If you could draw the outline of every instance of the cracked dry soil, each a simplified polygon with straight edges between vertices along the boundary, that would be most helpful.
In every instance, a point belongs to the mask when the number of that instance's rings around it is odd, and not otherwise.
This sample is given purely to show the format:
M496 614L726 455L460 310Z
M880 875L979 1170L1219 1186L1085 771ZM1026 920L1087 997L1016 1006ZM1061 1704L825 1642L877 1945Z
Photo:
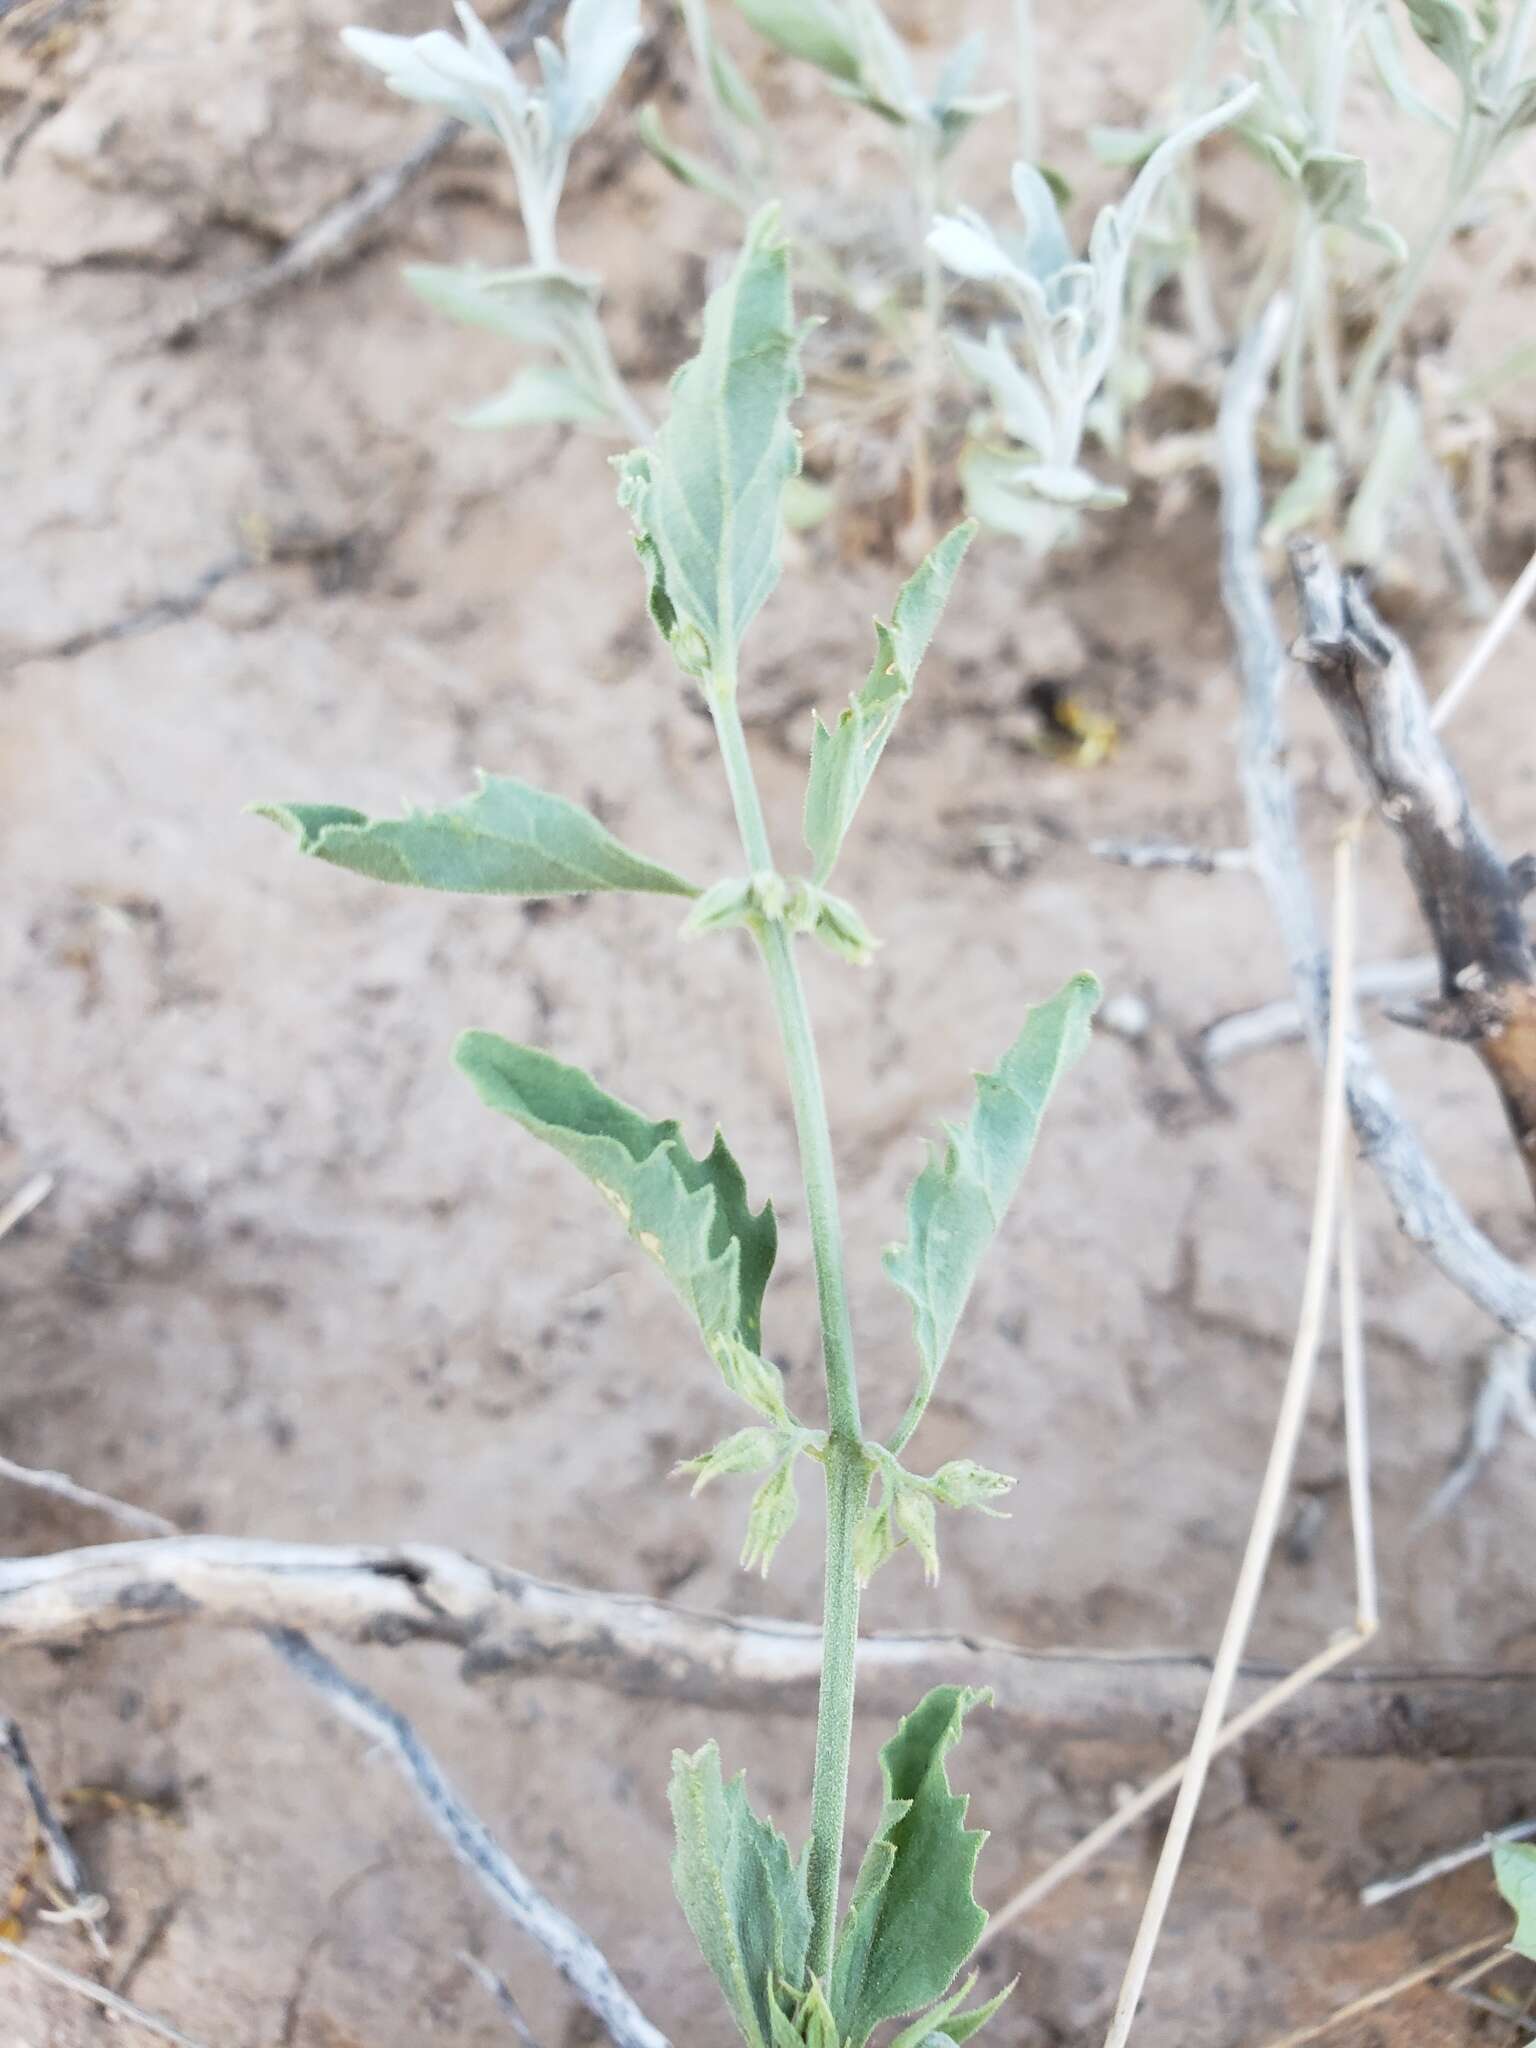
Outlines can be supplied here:
M668 1470L731 1423L671 1304L562 1167L483 1115L445 1059L462 1024L544 1042L702 1137L716 1116L784 1226L770 1337L800 1391L814 1385L813 1290L777 1053L751 963L731 940L677 951L669 912L611 902L519 908L388 892L298 861L242 806L264 796L374 805L457 793L480 763L587 801L632 843L707 876L732 859L727 802L707 731L656 651L602 453L576 439L463 436L446 417L501 367L495 344L436 323L398 285L400 260L507 250L502 181L487 155L458 146L338 273L229 316L180 349L144 341L188 297L270 254L423 126L351 72L333 42L357 0L25 0L0 22L4 669L0 677L0 1190L47 1169L56 1192L0 1249L5 1450L209 1531L294 1538L438 1540L557 1578L751 1612L813 1616L819 1564L813 1511L766 1585L733 1570L743 1503L728 1486L689 1503ZM1138 504L1031 586L1004 543L982 546L848 852L843 883L887 944L869 972L808 963L839 1144L870 1411L895 1416L912 1367L902 1302L877 1270L925 1135L1013 1034L1019 1009L1082 964L1151 1007L1140 1045L1104 1033L1053 1114L1027 1193L986 1266L922 1447L931 1461L974 1451L1021 1476L1010 1522L952 1525L937 1592L900 1563L874 1589L871 1624L966 1627L1046 1645L1207 1647L1216 1638L1267 1439L1302 1270L1317 1090L1305 1053L1282 1046L1222 1071L1223 1102L1196 1085L1179 1046L1211 1017L1282 993L1284 965L1250 877L1123 873L1088 857L1096 836L1240 839L1210 500L1199 488L1159 516ZM63 1658L16 1657L3 1682L51 1786L108 1785L132 1802L85 1812L79 1835L132 1996L217 2048L486 2048L508 2036L455 1952L491 1960L551 2048L592 2039L555 1980L470 1888L392 1777L248 1641L167 1630ZM1259 1744L1219 1767L1151 1989L1144 2048L1242 2048L1497 1921L1481 1871L1367 1916L1357 1884L1536 1805L1536 1762L1321 1764ZM407 1712L536 1881L587 1925L674 2041L717 2042L723 2023L665 1888L667 1754L712 1733L791 1832L805 1822L809 1726L627 1703L554 1683L458 1685L448 1651L347 1653L349 1665ZM1527 1584L1533 1450L1511 1442L1452 1520L1415 1522L1457 1446L1485 1331L1407 1247L1363 1188L1387 1660L1536 1661ZM749 711L772 825L794 830L810 701L833 705L865 673L868 623L900 576L854 515L796 544L755 644ZM723 225L640 158L615 115L580 160L567 230L574 260L605 269L619 358L652 391L681 356ZM1098 2038L1156 1846L1143 1827L997 1946L985 1982L1021 1976L1005 2037L1017 2048ZM986 1826L985 1895L998 1901L1168 1758L1167 1736L1015 1754L977 1718L959 1769ZM1092 189L1085 121L1134 118L1165 74L1174 8L1048 5L1041 25L1060 160ZM1338 1384L1325 1368L1297 1475L1298 1520L1265 1599L1255 1649L1295 1659L1349 1619ZM1532 1248L1526 1195L1476 1063L1379 1025L1386 1056L1431 1146L1484 1225L1516 1252ZM1508 846L1536 841L1526 628L1513 635L1457 740L1468 782ZM1019 704L1040 679L1064 679L1121 724L1117 756L1087 773L1019 745ZM867 206L880 160L782 67L770 82L834 209ZM0 1971L3 2048L84 2048L98 2017L11 1967ZM1300 704L1295 764L1316 845L1355 793L1319 716ZM3 1540L36 1552L111 1536L77 1508L5 1491ZM1422 949L1407 891L1377 847L1365 879L1369 957ZM1473 2029L1449 2002L1414 2000L1357 2039L1462 2042ZM1410 621L1427 674L1442 677L1466 635L1441 604ZM1490 352L1530 314L1526 273L1483 303ZM27 1855L26 1815L0 1783L0 1882ZM1534 537L1518 507L1496 529L1491 571L1510 574ZM876 1726L860 1726L854 1825L874 1816ZM1500 424L1514 478L1532 443L1516 394ZM36 1927L38 1953L82 1961L67 1933ZM403 29L420 14L392 0L369 18Z

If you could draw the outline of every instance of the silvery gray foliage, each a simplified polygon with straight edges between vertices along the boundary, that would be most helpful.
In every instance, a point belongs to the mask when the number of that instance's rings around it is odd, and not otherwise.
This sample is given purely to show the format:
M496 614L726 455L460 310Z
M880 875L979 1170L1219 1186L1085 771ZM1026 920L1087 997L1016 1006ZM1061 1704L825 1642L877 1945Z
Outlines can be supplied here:
M1152 151L1123 199L1100 210L1082 258L1073 251L1050 183L1034 164L1015 164L1011 187L1023 224L1023 234L999 235L979 213L967 207L936 219L928 245L955 275L995 288L1013 309L1014 323L991 325L983 341L959 332L951 335L957 356L992 401L994 436L969 450L965 464L968 500L977 516L1040 547L1059 539L1082 510L1117 506L1125 495L1087 470L1081 457L1093 404L1114 361L1122 325L1129 258L1159 187L1178 155L1244 113L1255 103L1256 88L1249 87L1174 130Z
M1353 41L1363 33L1388 91L1403 73L1392 66L1396 51L1391 16L1374 0L1324 12L1316 0L1299 0L1283 5L1268 0L1248 10L1241 24L1242 46L1257 75L1258 97L1236 131L1290 185L1315 222L1343 229L1379 244L1398 263L1407 255L1401 235L1373 210L1365 159L1334 147L1333 133Z
M836 90L900 127L931 131L942 151L953 144L977 116L1006 104L1008 94L976 94L971 90L985 49L980 35L967 36L945 59L931 93L922 91L908 49L876 0L737 0L741 12L758 32L785 52L814 64L827 75Z
M513 164L533 261L541 267L555 262L554 221L573 141L590 127L641 38L639 0L572 0L566 21L563 50L547 37L535 44L541 76L540 86L526 84L467 0L453 0L463 40L441 29L411 38L350 26L341 35L350 52L380 71L389 87L400 95L436 107L500 139Z
M453 0L463 40L442 29L411 37L349 26L341 34L348 50L381 73L391 91L440 110L502 141L512 165L531 260L519 269L415 266L406 273L413 290L452 317L552 351L557 361L527 368L501 393L460 417L463 424L480 427L559 423L647 436L649 427L617 375L596 315L600 281L561 264L554 227L573 142L590 128L641 38L639 0L573 0L566 17L563 48L544 36L535 41L541 83L527 84L467 0Z

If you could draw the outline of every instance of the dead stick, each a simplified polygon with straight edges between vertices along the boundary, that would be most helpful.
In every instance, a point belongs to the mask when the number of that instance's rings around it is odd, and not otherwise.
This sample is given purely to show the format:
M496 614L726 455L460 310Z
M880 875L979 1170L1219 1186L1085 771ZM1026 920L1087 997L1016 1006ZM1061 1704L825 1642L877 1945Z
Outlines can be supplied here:
M1253 430L1267 385L1261 332L1257 330L1245 340L1224 387L1217 432L1222 501L1222 594L1235 642L1243 694L1240 769L1257 867L1285 944L1295 990L1315 1053L1321 1057L1328 1011L1328 966L1301 848L1287 760L1283 700L1289 664L1261 560L1262 497ZM1503 1255L1473 1223L1436 1169L1399 1108L1393 1090L1357 1032L1346 1050L1346 1090L1351 1119L1363 1155L1380 1179L1404 1232L1458 1289L1512 1334L1536 1343L1536 1280Z
M821 1660L820 1631L796 1623L727 1618L646 1598L573 1589L432 1545L321 1546L199 1536L98 1546L0 1563L0 1649L81 1649L109 1635L175 1623L266 1629L289 1626L371 1646L433 1641L460 1651L464 1678L560 1676L635 1698L671 1699L760 1715L813 1712ZM859 1661L861 1707L882 1719L898 1716L935 1684L990 1685L1010 1734L1045 1743L1066 1738L1182 1744L1193 1726L1210 1668L1206 1658L1178 1653L1109 1654L1026 1649L971 1634L880 1634L862 1640ZM1535 1674L1517 1669L1367 1667L1323 1682L1268 1720L1269 1742L1316 1755L1458 1757L1526 1754ZM1238 1711L1284 1674L1284 1667L1247 1663L1233 1703Z
M1357 577L1342 575L1326 551L1313 542L1298 542L1291 550L1292 571L1304 625L1297 653L1339 728L1377 810L1394 832L1436 949L1440 970L1440 999L1400 1013L1402 1020L1474 1047L1494 1080L1530 1182L1536 1194L1536 969L1522 911L1523 879L1503 860L1470 804L1464 785L1431 722L1430 704L1409 652L1375 614Z
M268 1637L285 1661L342 1718L381 1745L399 1769L454 1852L497 1905L543 1951L583 2005L594 2015L616 2048L670 2048L665 2036L644 2016L592 1939L533 1886L448 1782L438 1762L402 1714L338 1668L296 1630L276 1630Z
M105 1903L90 1892L86 1875L65 1829L53 1807L34 1764L21 1727L15 1719L0 1716L0 1753L12 1763L34 1815L37 1828L55 1877L58 1892L71 1909L70 1918L77 1918L84 1924L97 1955L104 1960L110 1953L96 1921L105 1910Z
M201 2044L171 2024L147 2012L108 1988L40 1957L18 1944L0 1936L0 1954L112 2014L180 2048L203 2048Z
M509 1987L497 1973L484 1963L466 1951L460 1950L458 1954L460 1960L481 1985L506 2018L525 2048L539 2048L536 2038L527 2024Z

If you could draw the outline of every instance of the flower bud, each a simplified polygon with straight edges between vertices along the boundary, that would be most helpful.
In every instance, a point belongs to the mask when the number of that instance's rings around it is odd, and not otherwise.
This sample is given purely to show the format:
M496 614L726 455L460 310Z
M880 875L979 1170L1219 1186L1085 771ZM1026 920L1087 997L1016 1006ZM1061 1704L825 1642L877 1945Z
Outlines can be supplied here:
M777 1547L794 1523L798 1513L798 1500L793 1475L795 1454L787 1455L755 1494L750 1511L746 1537L740 1561L744 1569L759 1566L765 1578Z
M696 1474L692 1491L695 1495L715 1479L735 1474L762 1471L772 1464L782 1449L781 1432L765 1427L748 1427L728 1437L704 1454L681 1463L676 1470Z
M942 1506L953 1509L973 1508L994 1515L999 1512L988 1504L1006 1493L1016 1484L1015 1479L984 1467L972 1460L962 1459L946 1463L935 1472L928 1484L933 1498Z

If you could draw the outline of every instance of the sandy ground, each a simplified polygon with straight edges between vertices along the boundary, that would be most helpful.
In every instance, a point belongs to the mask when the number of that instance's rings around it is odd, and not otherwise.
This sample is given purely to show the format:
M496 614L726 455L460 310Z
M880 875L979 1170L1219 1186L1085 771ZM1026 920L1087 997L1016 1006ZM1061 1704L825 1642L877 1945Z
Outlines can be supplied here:
M446 160L359 262L171 350L144 343L153 322L269 251L423 129L334 53L354 0L99 1L29 4L5 28L0 250L5 461L0 774L0 1192L45 1169L56 1193L0 1250L7 1384L0 1447L209 1531L299 1538L431 1538L566 1580L772 1614L815 1614L819 1548L810 1512L765 1586L733 1569L743 1501L727 1487L690 1504L668 1468L735 1424L676 1311L565 1167L485 1116L446 1063L453 1032L476 1023L548 1045L700 1140L716 1117L784 1226L768 1334L804 1404L815 1404L814 1298L777 1050L751 957L734 939L678 950L666 905L501 906L388 892L291 858L250 800L448 798L484 763L592 803L630 843L707 876L733 861L727 802L706 726L655 648L602 453L588 440L471 438L446 421L501 368L497 347L430 318L396 281L401 259L508 250L497 167L470 147ZM868 972L808 962L839 1146L870 1413L894 1418L912 1372L904 1304L878 1272L926 1133L1013 1035L1021 1008L1084 964L1152 1010L1140 1048L1103 1035L1054 1115L1029 1189L985 1269L921 1449L929 1461L973 1451L1021 1476L1011 1522L951 1525L937 1591L902 1560L871 1594L870 1623L973 1627L1037 1644L1209 1647L1219 1628L1269 1431L1302 1273L1317 1088L1306 1054L1282 1047L1227 1070L1224 1112L1195 1087L1178 1041L1216 1015L1281 993L1284 968L1253 881L1110 871L1085 851L1098 834L1236 842L1229 676L1207 495L1165 517L1140 503L1032 583L1007 543L983 543L841 870L886 948ZM543 1965L470 1889L393 1777L250 1642L169 1632L6 1668L4 1693L56 1789L89 1782L170 1807L99 1814L81 1832L135 1996L216 2048L477 2048L509 2037L455 1957L468 1947L503 1969L545 2044L593 2039ZM1359 1882L1532 1807L1536 1761L1319 1766L1255 1748L1219 1769L1152 1989L1144 2048L1238 2048L1499 1922L1482 1870L1371 1916L1352 1904ZM725 2030L665 1884L667 1754L712 1733L792 1831L806 1819L808 1726L626 1704L554 1685L460 1687L445 1656L375 1652L349 1661L411 1715L536 1881L586 1923L674 2041L702 2048ZM1536 1660L1525 1540L1536 1452L1511 1442L1460 1514L1425 1530L1414 1519L1457 1447L1486 1329L1407 1249L1373 1187L1363 1191L1387 1659ZM860 551L851 524L798 542L753 645L748 710L773 829L794 834L811 700L831 706L865 673L870 613L889 604L900 567ZM672 190L611 122L594 139L569 212L571 255L607 270L619 358L652 394L681 355L722 221ZM986 1981L1022 1978L1000 2043L1089 2042L1103 2024L1157 1838L1139 1829L990 1957ZM983 1890L1001 1900L1168 1753L1072 1743L1020 1756L979 1721L959 1769L990 1829ZM1532 1249L1529 1207L1476 1062L1382 1027L1381 1046L1438 1159L1502 1245ZM1276 1564L1255 1648L1299 1658L1350 1618L1339 1398L1330 1359L1297 1475L1312 1534ZM1168 71L1173 8L1139 9L1043 7L1053 137L1070 169L1083 119L1130 119ZM1536 841L1525 632L1512 638L1459 736L1463 767L1511 851ZM1114 762L1087 773L1020 744L1020 697L1042 675L1065 676L1123 732ZM2 2048L77 2048L102 2030L72 1999L0 1970ZM1317 846L1354 794L1332 737L1304 707L1295 764ZM0 1535L29 1552L109 1537L81 1511L6 1491ZM1366 956L1420 950L1412 904L1379 847L1366 874ZM826 205L865 206L877 160L843 130L820 160ZM1363 2042L1471 2039L1455 2006L1421 1999ZM1426 670L1443 676L1468 633L1442 604L1414 622ZM0 1786L0 1882L26 1858L25 1814ZM1495 339L1530 317L1520 272L1486 311ZM876 1728L861 1726L856 1816L873 1817ZM769 83L812 137L814 91L776 70ZM1536 536L1508 519L1490 565L1507 576ZM80 1962L78 1943L36 1928L38 1952ZM369 19L425 24L402 0Z

